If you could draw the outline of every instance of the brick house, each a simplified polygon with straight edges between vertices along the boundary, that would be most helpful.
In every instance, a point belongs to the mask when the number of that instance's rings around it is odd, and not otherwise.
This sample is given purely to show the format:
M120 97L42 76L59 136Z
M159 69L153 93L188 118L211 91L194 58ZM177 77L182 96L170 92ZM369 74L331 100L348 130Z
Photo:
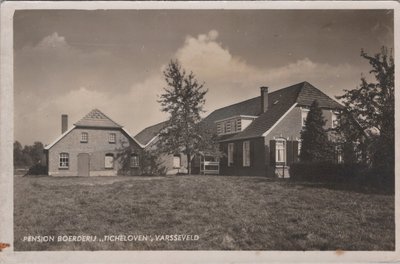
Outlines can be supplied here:
M49 145L45 147L45 151L48 167L48 175L55 176L117 176L122 168L121 160L116 156L122 149L128 146L131 148L130 167L130 174L139 176L140 172L141 157L143 146L134 138L120 125L113 121L98 109L94 109L68 129L68 115L62 115L61 125L62 127L62 135Z
M182 173L187 173L187 156L181 153L176 153L175 155L159 154L159 158L160 166L164 168L167 175L177 174ZM160 131L164 128L167 122L166 121L147 127L138 133L134 138L143 146L146 151L157 150L157 144L159 140L159 135Z
M261 87L259 96L215 110L202 121L218 134L220 149L225 155L220 161L220 174L227 175L257 175L285 177L289 177L289 168L292 163L298 161L301 147L300 134L312 102L317 99L326 120L326 129L334 128L338 112L344 107L308 82L303 82L269 93L267 87Z

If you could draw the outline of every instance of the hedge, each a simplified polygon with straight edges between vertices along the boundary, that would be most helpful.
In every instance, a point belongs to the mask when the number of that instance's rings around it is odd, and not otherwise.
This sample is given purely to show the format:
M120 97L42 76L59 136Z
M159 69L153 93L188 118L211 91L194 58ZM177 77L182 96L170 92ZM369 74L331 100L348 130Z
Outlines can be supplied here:
M47 173L47 166L39 164L36 164L29 168L29 169L26 175L46 175Z
M351 180L355 180L359 179L368 175L366 167L362 165L358 164L337 164L329 162L315 162L311 163L295 163L290 166L290 180L301 181L326 182L342 182Z

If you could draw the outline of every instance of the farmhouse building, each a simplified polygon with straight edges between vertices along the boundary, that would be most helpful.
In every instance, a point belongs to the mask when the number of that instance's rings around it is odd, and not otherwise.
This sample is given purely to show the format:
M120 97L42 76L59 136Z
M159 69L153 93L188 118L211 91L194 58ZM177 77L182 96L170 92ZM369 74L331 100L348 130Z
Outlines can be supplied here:
M62 115L61 125L63 134L52 143L45 147L45 151L48 167L48 175L55 176L115 176L128 165L129 174L136 175L140 174L141 159L143 146L132 137L123 127L112 120L99 110L94 109L68 129L68 115ZM130 159L123 164L118 155L123 149L127 149L128 146L129 150Z
M225 154L220 161L220 174L229 175L256 175L288 177L290 165L299 160L299 155L301 148L300 133L304 126L309 109L313 101L317 100L326 120L326 129L334 128L336 124L337 114L344 107L306 81L269 93L268 87L261 87L259 96L215 110L202 121L219 135L220 150Z
M187 173L187 156L181 153L177 153L173 155L158 153L159 166L164 169L166 174L169 175L183 173ZM165 121L148 127L139 132L135 137L138 142L143 145L146 151L157 151L157 144L159 140L159 134L162 129L166 126L167 122Z

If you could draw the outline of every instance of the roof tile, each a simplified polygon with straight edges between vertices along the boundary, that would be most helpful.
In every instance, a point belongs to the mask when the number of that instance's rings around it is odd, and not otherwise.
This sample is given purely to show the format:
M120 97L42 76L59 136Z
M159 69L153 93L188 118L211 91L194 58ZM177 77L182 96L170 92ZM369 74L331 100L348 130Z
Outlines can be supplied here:
M167 123L167 121L165 121L148 127L144 129L135 136L135 139L139 141L141 144L145 145L150 142L153 138L159 134L159 133L164 127Z
M343 106L307 82L303 82L269 93L268 98L268 110L260 115L261 107L260 97L258 97L233 105L216 110L203 120L204 122L213 123L217 120L240 114L244 115L246 110L244 110L249 102L253 103L252 109L253 113L258 112L259 117L256 119L244 130L227 139L220 139L223 140L235 140L262 136L267 131L296 103L301 106L310 106L314 100L317 100L321 108L338 109L344 108Z
M115 128L119 128L123 127L112 120L99 110L98 109L94 109L76 123L74 125L78 127L80 126L83 127L103 127Z

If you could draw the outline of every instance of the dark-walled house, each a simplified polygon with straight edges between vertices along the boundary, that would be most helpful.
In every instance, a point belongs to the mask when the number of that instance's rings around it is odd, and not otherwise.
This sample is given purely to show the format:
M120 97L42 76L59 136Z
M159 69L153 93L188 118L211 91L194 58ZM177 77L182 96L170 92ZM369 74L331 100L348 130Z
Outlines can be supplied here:
M326 129L335 127L338 112L344 107L308 82L303 82L269 93L268 87L261 87L259 96L215 110L202 121L219 135L220 150L226 155L220 160L220 174L227 175L257 175L285 177L289 177L289 168L292 163L298 161L301 147L300 134L312 102L317 99L326 120Z
M134 138L120 125L113 121L98 109L94 109L68 129L68 116L63 114L61 119L62 132L61 136L52 143L45 147L45 151L48 167L48 175L55 176L117 176L122 168L122 163L117 155L123 149L127 147L131 147L129 165L129 173L133 175L141 175L140 166L143 146Z

